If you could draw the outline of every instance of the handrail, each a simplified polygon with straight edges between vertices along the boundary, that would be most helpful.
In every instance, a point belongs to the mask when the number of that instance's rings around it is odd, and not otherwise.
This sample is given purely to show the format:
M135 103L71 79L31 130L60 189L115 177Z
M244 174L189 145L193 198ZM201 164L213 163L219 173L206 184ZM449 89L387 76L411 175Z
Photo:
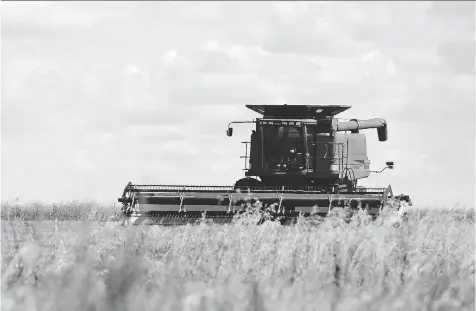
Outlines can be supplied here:
M309 173L309 159L310 160L326 159L332 161L334 165L337 164L339 173L339 178L344 178L345 172L348 166L343 163L347 158L344 153L344 143L340 142L306 142L307 146L318 146L324 145L326 149L323 156L310 155L310 153L305 154L304 160L308 165L306 165L306 169ZM242 141L245 145L245 155L239 157L244 160L244 171L247 171L251 169L248 165L249 159L251 159L251 145L248 152L248 144L252 143L248 141ZM316 162L314 162L314 171L318 171L316 166ZM234 121L237 123L252 123L248 121L239 122ZM335 146L332 148L333 152L331 154L330 149L330 145ZM317 154L317 150L315 150L314 154ZM334 162L337 160L337 163Z
M176 193L180 196L187 192L225 192L234 191L234 186L215 186L193 185L131 185L130 191L136 193L144 192L146 194L156 192L169 192ZM244 188L248 189L249 188L251 192L272 192L291 193L295 192L310 193L327 193L324 191L319 191L310 186L269 186L249 186ZM383 193L387 188L369 188L365 187L358 190L365 190L365 193L372 194Z
M240 158L243 158L245 163L245 168L242 170L249 170L247 164L247 159L250 159L251 157L251 155L248 156L248 144L251 144L251 142L245 141L240 142L245 144L245 156L240 156ZM250 147L250 154L251 152L251 145Z

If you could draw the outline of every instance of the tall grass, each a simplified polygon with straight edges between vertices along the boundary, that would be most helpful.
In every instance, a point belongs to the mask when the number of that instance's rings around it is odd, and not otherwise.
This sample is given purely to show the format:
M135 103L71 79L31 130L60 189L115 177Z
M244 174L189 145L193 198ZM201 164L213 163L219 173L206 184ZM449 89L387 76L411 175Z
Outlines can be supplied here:
M14 204L7 202L2 203L1 210L1 220L25 220L29 221L38 220L49 220L70 221L78 221L87 219L95 221L106 221L118 218L120 211L120 207L105 206L92 202L81 202L71 201L73 202L68 202L53 204L42 204L38 203L28 204Z
M35 222L10 219L2 222L2 310L276 310L475 310L475 245L474 212L444 211L427 211L410 213L404 222L395 223L391 215L384 215L375 221L370 221L362 214L355 215L349 224L335 214L315 226L305 222L292 226L280 226L268 223L258 226L240 224L169 227L124 227L115 222L96 222L86 219L78 222L68 221Z

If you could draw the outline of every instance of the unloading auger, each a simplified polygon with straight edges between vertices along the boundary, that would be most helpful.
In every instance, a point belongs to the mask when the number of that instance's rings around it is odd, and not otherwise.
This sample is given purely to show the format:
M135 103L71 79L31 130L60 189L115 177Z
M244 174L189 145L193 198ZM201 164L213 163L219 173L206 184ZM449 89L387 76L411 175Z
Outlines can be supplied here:
M143 223L169 225L193 223L201 219L208 219L220 223L230 223L237 215L247 212L250 207L284 223L292 222L300 215L306 217L312 215L326 216L333 207L344 206L353 210L364 209L375 218L389 201L397 202L397 210L401 204L412 205L408 195L394 196L391 186L380 188L368 188L357 186L358 180L366 178L372 173L380 173L386 169L394 169L394 162L387 162L385 168L379 171L371 171L367 153L366 136L359 131L367 129L376 129L379 141L383 142L387 140L387 122L383 119L360 120L354 119L343 121L336 119L336 115L351 107L341 105L245 105L263 117L252 121L235 121L228 124L227 135L231 137L233 133L232 123L254 123L256 128L252 131L250 141L245 144L245 176L229 186L169 185L144 185L128 183L118 201L122 204L123 215L134 224Z

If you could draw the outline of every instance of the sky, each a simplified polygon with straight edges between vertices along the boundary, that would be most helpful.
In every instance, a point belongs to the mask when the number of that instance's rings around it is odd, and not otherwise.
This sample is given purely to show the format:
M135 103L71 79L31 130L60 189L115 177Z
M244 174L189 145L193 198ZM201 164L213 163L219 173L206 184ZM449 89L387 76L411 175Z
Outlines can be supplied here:
M395 161L395 169L369 178L361 185L385 187L390 184L395 193L408 193L416 206L475 205L475 2L217 2L3 2L1 10L2 55L1 120L2 201L10 200L49 202L80 200L116 202L126 183L229 185L243 176L244 141L248 140L253 124L236 124L232 138L225 136L229 121L252 120L260 115L246 108L245 104L328 104L353 106L339 116L345 118L385 118L388 123L389 141L379 143L375 129L366 131L369 157L373 169L380 169L389 161Z

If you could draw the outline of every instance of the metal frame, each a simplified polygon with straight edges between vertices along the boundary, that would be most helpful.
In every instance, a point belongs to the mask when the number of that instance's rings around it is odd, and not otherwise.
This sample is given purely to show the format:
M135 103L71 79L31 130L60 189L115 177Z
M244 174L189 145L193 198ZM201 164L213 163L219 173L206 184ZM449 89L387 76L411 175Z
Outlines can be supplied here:
M127 187L129 192L134 194L135 199L138 199L142 196L151 196L160 197L160 193L176 193L176 197L179 198L187 193L195 192L200 193L235 193L234 185L228 186L219 186L197 185L152 185L128 184ZM257 186L246 186L252 193L292 193L315 194L322 193L315 190L308 190L310 186L264 186L261 185ZM358 189L366 191L363 193L373 194L382 193L389 188L367 188L366 187ZM353 192L358 195L359 191Z
M244 141L241 143L245 144L245 154L246 155L242 156L239 157L244 159L245 167L243 170L245 171L249 171L250 169L247 164L248 162L247 160L251 158L250 154L249 157L248 154L248 144L250 144L250 152L251 154L251 142Z
M310 156L308 152L306 155L306 161L310 160L314 160L314 169L309 169L309 165L307 165L306 172L312 171L316 172L323 171L328 171L326 170L317 170L317 159L326 159L331 160L329 165L336 165L332 162L337 160L337 162L339 173L339 178L345 178L344 173L347 166L346 162L344 166L344 160L348 160L348 155L344 154L344 143L326 142L315 142L317 143L311 142L312 143L307 142L307 145L317 146L320 145L326 145L326 154L322 157L314 156ZM332 145L334 151L336 150L335 146L337 146L337 156L332 156L328 156L329 150L329 145ZM317 154L317 152L314 153Z
M378 204L385 203L389 195L393 198L393 192L390 186L386 188L367 188L353 193L345 192L330 194L326 192L305 189L307 187L286 187L282 186L276 187L249 187L248 192L238 192L233 189L233 186L194 186L182 185L178 186L174 185L134 185L129 183L126 187L127 192L133 195L130 202L121 200L127 207L128 211L123 210L127 214L134 212L139 212L141 204L155 205L159 211L162 203L168 206L176 206L175 212L179 213L187 213L186 206L187 202L196 209L198 207L203 205L204 211L213 206L224 212L228 213L235 212L235 199L240 201L246 198L252 199L255 198L264 203L271 204L277 203L278 207L278 212L284 212L283 205L286 202L300 202L301 206L312 206L320 202L329 202L336 199L340 201L362 201L374 204Z
M306 138L305 147L305 155L304 160L306 167L306 172L324 172L328 170L317 170L317 159L326 159L330 160L330 165L335 165L335 161L337 160L338 169L339 173L339 178L345 178L347 166L348 162L344 163L345 160L348 160L348 154L344 154L344 149L348 144L332 142L308 142ZM252 168L248 168L249 160L251 157L251 141L243 141L242 144L245 144L245 155L239 157L244 160L244 167L243 171L248 171ZM319 146L324 145L327 150L323 157L314 156L310 156L309 149L310 146ZM332 145L334 156L328 156L329 152L329 145ZM303 126L303 129L302 129L304 137L307 137L307 127ZM314 160L314 169L310 169L309 161L311 161ZM261 157L262 167L264 166L264 157ZM263 133L264 132L260 131L262 139L263 139ZM317 150L315 150L315 154L317 154ZM250 145L250 148L247 146Z

